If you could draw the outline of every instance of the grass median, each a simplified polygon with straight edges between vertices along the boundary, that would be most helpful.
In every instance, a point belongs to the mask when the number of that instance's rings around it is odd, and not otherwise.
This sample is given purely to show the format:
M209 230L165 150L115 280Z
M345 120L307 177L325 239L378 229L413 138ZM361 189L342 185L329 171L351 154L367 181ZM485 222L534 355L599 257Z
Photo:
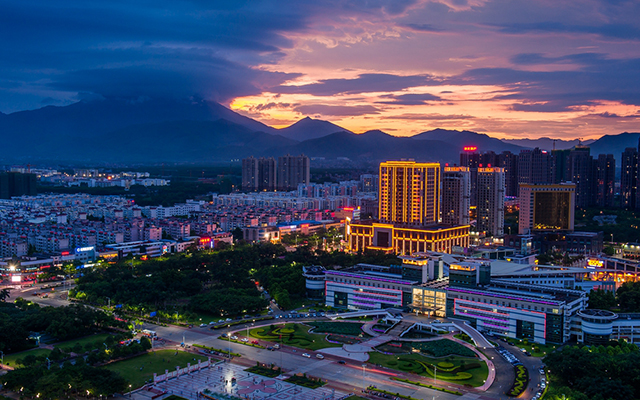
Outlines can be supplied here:
M310 326L302 324L290 323L284 324L276 324L255 328L249 331L249 335L257 339L263 340L314 351L317 350L330 347L341 347L343 344L328 342L325 338L326 335L309 333Z

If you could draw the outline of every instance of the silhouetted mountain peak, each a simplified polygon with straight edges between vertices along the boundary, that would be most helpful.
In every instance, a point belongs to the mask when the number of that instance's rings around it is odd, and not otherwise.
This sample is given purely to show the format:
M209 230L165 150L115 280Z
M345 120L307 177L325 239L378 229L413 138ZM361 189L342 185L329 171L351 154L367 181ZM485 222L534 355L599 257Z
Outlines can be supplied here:
M275 133L288 138L300 141L314 139L326 136L339 131L347 131L347 130L330 122L311 118L307 116L301 119L288 127L280 129Z

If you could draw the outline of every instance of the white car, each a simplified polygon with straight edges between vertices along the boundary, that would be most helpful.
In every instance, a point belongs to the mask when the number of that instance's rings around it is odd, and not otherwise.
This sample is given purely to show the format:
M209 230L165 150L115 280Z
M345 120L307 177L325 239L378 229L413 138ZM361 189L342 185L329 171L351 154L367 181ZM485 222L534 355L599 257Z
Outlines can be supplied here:
M238 337L234 335L235 336L231 336L231 339L234 340L238 340Z
M244 342L248 342L248 339L246 338L242 338L241 341Z
M321 360L325 358L322 354L316 354L316 358Z
M303 353L302 356L307 358L311 358L311 356L307 353Z
M199 325L201 326L199 327L205 327L208 325L204 323L203 323Z

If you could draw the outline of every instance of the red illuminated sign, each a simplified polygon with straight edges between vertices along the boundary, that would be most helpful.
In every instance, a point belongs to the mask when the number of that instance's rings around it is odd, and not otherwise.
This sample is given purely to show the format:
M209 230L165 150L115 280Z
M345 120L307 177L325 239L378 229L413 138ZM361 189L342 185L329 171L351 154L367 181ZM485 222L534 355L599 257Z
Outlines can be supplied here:
M465 151L470 151L468 152L475 151L477 150L477 146L464 146L463 149Z

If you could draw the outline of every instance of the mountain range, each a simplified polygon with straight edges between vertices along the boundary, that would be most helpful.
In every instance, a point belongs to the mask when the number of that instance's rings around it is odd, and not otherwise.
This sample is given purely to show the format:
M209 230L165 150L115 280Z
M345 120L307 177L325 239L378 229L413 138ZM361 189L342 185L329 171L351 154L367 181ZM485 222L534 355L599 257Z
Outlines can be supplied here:
M536 147L551 150L554 140L550 138L502 140L477 132L437 129L420 133L411 137L397 137L378 130L357 134L330 122L306 117L285 128L277 129L235 112L217 103L198 99L186 101L154 99L103 99L76 103L66 106L48 106L40 109L0 115L0 135L3 145L3 159L7 162L25 162L36 163L46 161L88 163L96 165L106 163L203 163L224 162L249 156L275 156L303 153L313 158L337 159L342 158L358 162L376 162L389 159L411 158L420 161L458 162L460 150L465 146L477 146L479 151L510 151L516 153L523 149ZM618 160L624 148L638 146L639 133L624 133L617 135L607 135L589 144L593 154L612 153ZM578 142L555 140L556 148L570 148Z

